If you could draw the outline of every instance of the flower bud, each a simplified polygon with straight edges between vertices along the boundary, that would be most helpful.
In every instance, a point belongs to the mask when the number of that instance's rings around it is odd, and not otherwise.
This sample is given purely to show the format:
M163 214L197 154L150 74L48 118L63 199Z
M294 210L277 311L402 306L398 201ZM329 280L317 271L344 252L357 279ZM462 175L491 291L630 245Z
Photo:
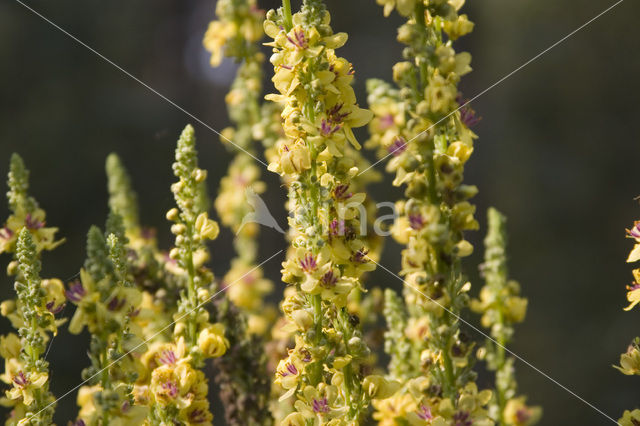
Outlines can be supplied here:
M169 210L166 215L167 220L174 221L176 221L178 217L179 213L178 209L177 208L173 208Z
M388 381L381 376L375 375L366 376L363 382L363 389L371 399L385 399L390 397L397 392L401 385L398 381Z
M203 353L205 357L219 357L224 354L229 346L229 342L224 336L224 328L222 324L217 323L206 328L201 331L198 337L198 346Z

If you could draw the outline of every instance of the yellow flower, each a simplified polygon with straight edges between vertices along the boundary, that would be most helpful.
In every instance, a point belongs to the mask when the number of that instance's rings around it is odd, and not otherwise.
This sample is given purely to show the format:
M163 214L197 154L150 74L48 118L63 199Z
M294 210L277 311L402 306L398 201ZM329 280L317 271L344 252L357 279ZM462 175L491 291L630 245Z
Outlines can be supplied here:
M635 344L631 344L628 348L627 352L620 355L620 366L613 366L617 369L626 375L640 375L640 350Z
M449 38L454 41L460 37L465 35L469 33L473 30L474 26L473 22L469 21L467 15L462 14L458 16L456 20L452 21L446 19L443 23L443 27L444 31L448 34Z
M28 406L34 403L35 393L40 391L48 380L48 374L37 372L26 373L22 371L20 371L12 377L13 384L13 388L7 391L7 396L11 399L17 399L22 398L23 403Z
M82 386L78 391L76 402L80 410L78 416L83 419L87 420L92 418L96 412L96 407L94 401L94 395L101 390L101 387L97 385L93 386Z
M10 333L4 336L0 336L0 356L5 359L18 358L22 348L20 337L14 333Z
M58 279L44 279L41 284L46 292L46 308L52 313L57 313L61 311L64 306L66 302L65 291L63 283Z
M192 402L189 406L181 410L180 409L179 418L182 424L189 426L193 425L204 426L212 425L213 416L210 411L208 399L201 399Z
M311 168L311 159L309 150L307 146L305 146L303 141L299 141L289 146L284 144L280 152L280 161L279 165L271 164L269 166L269 170L275 171L281 174L299 174Z
M373 400L372 404L375 410L373 414L373 419L378 421L378 426L397 426L396 419L400 418L401 419L406 418L407 414L416 411L417 407L413 397L409 394L403 393L399 393L386 399Z
M155 401L162 406L166 406L172 404L181 409L188 407L194 400L205 399L207 392L207 380L202 371L194 370L189 363L184 362L176 365L165 364L160 366L153 371L149 389Z
M524 397L510 399L506 404L504 411L504 416L506 424L510 426L529 426L538 422L542 415L542 409L539 407L529 407L525 404L526 398Z
M435 113L446 113L450 108L456 97L457 93L456 87L439 74L435 74L430 83L425 90L425 100L428 104L431 111Z
M231 270L224 276L223 283L233 283L235 284L227 288L227 294L230 300L236 305L242 308L252 311L259 309L263 304L263 297L267 294L272 291L273 284L270 280L263 278L261 269L245 263L242 259L237 259L232 262Z
M634 409L633 411L625 410L622 418L618 420L619 426L636 426L640 421L640 409Z
M301 373L303 372L305 367L303 362L300 358L296 356L293 350L290 350L288 358L280 360L276 370L276 376L275 383L281 385L285 390L294 389L297 387Z
M385 399L390 397L398 391L402 385L397 381L387 381L384 377L376 375L370 375L365 377L363 383L363 388L367 394L372 399Z
M205 328L201 331L198 337L198 345L205 357L219 357L224 354L229 346L229 341L224 336L224 327L222 324L216 323Z
M216 239L219 233L219 227L217 223L213 220L209 219L208 214L205 212L198 215L195 225L197 231L201 238L213 240Z
M295 412L291 413L282 421L281 426L305 426L308 424L304 415L298 412Z
M294 405L297 411L306 419L317 419L322 424L327 424L327 421L344 415L348 409L348 407L340 404L338 400L338 390L336 386L320 383L317 387L311 386L305 386L301 394L301 398L296 401Z
M399 14L406 17L410 16L413 13L416 1L417 0L376 0L377 4L384 6L384 17L389 16L395 7Z

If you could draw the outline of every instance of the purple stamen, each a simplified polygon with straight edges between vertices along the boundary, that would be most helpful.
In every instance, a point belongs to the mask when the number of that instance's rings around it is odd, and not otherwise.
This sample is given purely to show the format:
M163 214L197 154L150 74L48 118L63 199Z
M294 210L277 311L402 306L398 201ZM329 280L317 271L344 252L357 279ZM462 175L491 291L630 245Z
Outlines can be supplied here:
M11 239L14 234L12 230L7 227L5 227L0 229L0 239L7 240Z
M380 117L379 121L382 129L383 130L384 130L394 125L394 118L393 114L390 113Z
M635 220L634 225L632 228L627 230L627 234L632 237L635 238L640 238L640 221L636 221Z
M456 100L460 106L459 110L460 114L460 118L463 123L469 128L470 128L478 124L482 117L477 116L475 111L471 108L469 104L470 100L464 100L461 93L458 93Z
M163 382L162 387L167 393L171 398L175 398L178 394L178 389L176 385L173 381L169 381L169 382L164 383Z
M320 130L322 135L326 137L330 136L339 130L340 130L341 126L340 124L334 125L336 126L331 126L331 124L324 119L322 119L321 124L321 128Z
M332 237L345 234L345 224L344 220L333 219L331 223L330 224L329 236Z
M422 229L424 225L424 221L423 217L419 214L410 214L408 218L409 218L409 222L412 229L417 230L418 230Z
M39 221L35 219L33 219L32 214L28 213L25 218L25 225L28 229L35 230L42 228L44 226L44 222Z
M459 412L455 413L452 419L454 421L453 426L472 426L473 422L468 412L460 411L462 412Z
M338 279L333 272L333 271L330 270L324 274L321 280L322 285L327 288L331 288L335 286L338 280Z
M168 365L172 365L176 364L177 360L176 354L171 350L163 350L159 356L158 357L158 361L163 364Z
M340 184L335 187L333 191L335 200L345 200L349 198L354 194L347 192L349 188L349 184Z
M194 409L189 415L189 419L190 419L192 423L202 423L206 422L206 416L204 411L200 409Z
M368 254L368 250L367 250L363 248L356 252L352 255L351 260L355 263L367 263L366 255Z
M26 377L23 371L20 371L17 375L12 378L13 382L19 386L23 388L27 386L29 382L29 381Z
M307 254L301 261L300 259L300 264L302 268L305 272L309 273L313 272L316 268L317 267L317 263L315 259L312 254Z
M417 413L418 417L423 420L429 420L433 419L433 416L430 407L424 406L426 405L421 405L418 410Z
M518 422L523 424L527 422L528 422L531 417L531 414L527 408L520 408L516 413L516 417Z
M324 399L318 400L314 398L312 404L313 411L316 413L325 413L329 412L329 408L327 398L325 397Z
M289 363L286 367L286 370L281 372L280 373L281 376L284 377L292 375L297 375L298 373L298 371L294 364Z
M110 311L114 311L118 310L123 307L125 303L125 299L118 299L117 297L113 297L109 302L107 306Z
M338 103L326 112L328 118L331 123L340 123L350 114L348 113L339 113L343 106L343 103Z
M51 313L55 315L61 312L65 306L65 304L63 303L56 307L55 306L55 300L48 302L46 305L47 310L51 312Z
M304 32L300 29L296 29L295 31L294 29L294 34L295 40L289 36L287 36L287 40L294 45L298 49L305 49L309 46L308 45Z
M69 285L69 289L65 291L65 296L66 294L67 299L75 303L79 302L86 294L86 291L79 280L75 282L73 282Z
M404 152L407 148L408 144L406 142L403 137L397 136L394 140L392 144L388 147L388 152L394 156L398 156Z

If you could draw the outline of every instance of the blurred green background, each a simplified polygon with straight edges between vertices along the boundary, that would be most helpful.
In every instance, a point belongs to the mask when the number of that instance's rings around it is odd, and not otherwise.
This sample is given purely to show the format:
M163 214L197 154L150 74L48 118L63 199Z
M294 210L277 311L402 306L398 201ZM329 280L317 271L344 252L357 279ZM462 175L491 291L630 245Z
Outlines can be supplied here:
M493 204L509 217L511 275L520 281L531 305L526 323L518 327L511 349L613 418L639 403L640 379L624 376L611 367L640 330L638 310L625 314L625 285L631 281L631 267L623 262L633 242L625 239L624 229L640 216L640 207L634 197L640 194L639 94L640 2L628 0L472 103L483 119L475 129L480 137L464 180L479 186L478 217L484 227L485 209ZM173 202L168 188L173 179L170 168L175 141L182 127L190 121L196 127L202 166L208 169L212 196L231 156L216 135L13 0L1 0L0 11L0 176L6 176L10 152L18 151L32 170L32 192L48 213L48 224L59 226L68 243L44 257L44 275L70 279L83 263L85 234L91 224L103 224L107 212L104 161L108 152L118 152L130 170L140 197L143 222L158 229L159 240L167 247L171 237L163 215ZM200 41L214 13L214 0L28 1L31 7L218 130L228 125L223 99L236 66L230 61L212 70ZM472 52L474 72L465 77L461 87L467 98L474 96L614 3L613 0L487 0L470 2L464 7L477 28L456 47ZM354 63L360 102L365 105L364 83L368 77L390 78L392 65L400 59L400 47L395 38L398 16L386 20L374 0L328 0L336 31L348 31L351 40L339 53ZM529 402L544 405L543 425L605 425L609 420L520 361L516 367L522 393L529 394ZM79 370L86 365L86 336L70 337L64 329L53 343L49 359L55 367L52 390L59 397L79 382ZM231 234L227 231L214 243L212 267L220 277L230 261ZM266 201L283 224L285 194L276 177L266 171L269 188ZM75 416L75 393L59 401L57 424L64 424ZM286 245L271 229L262 234L262 259ZM399 288L398 281L383 271L376 271L366 285ZM371 194L378 200L396 200L400 193L388 183L377 185ZM388 243L382 262L393 270L399 270L399 246ZM482 252L478 249L466 265L477 291L480 285L476 271ZM268 275L278 283L280 258L265 266ZM12 282L3 277L1 291L3 299L12 294ZM479 249L483 234L482 230L470 237ZM6 200L0 199L0 217L7 217ZM222 412L217 414L215 424L224 424ZM277 5L273 1L260 3L265 9ZM2 318L1 329L6 332L9 324Z

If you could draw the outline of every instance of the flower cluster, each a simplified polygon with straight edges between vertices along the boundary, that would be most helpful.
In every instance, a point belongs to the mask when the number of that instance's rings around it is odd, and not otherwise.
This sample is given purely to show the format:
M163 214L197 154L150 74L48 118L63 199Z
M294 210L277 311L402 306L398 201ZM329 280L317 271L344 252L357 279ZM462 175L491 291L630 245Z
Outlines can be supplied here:
M41 279L40 274L41 267L40 254L42 250L51 250L61 243L54 238L57 228L45 228L45 213L28 193L29 183L29 172L18 154L13 154L10 164L8 200L12 214L7 221L5 227L0 229L0 252L13 253L13 259L7 268L8 274L17 276L14 284L17 299L3 301L0 307L1 314L8 318L19 334L11 333L0 337L0 355L5 361L5 368L0 380L10 387L6 392L6 396L0 399L0 404L12 410L6 425L22 425L51 424L55 403L49 388L50 376L48 363L44 357L50 337L64 321L56 319L55 315L61 312L65 305L64 285L57 279Z
M475 207L467 201L476 194L477 188L462 184L464 167L473 151L473 141L476 137L461 114L457 86L461 76L470 71L470 54L454 52L452 41L471 30L472 23L462 29L461 22L468 22L465 16L458 13L464 1L393 0L377 2L385 6L385 15L395 9L409 20L398 29L398 41L406 45L403 52L405 60L393 66L393 76L396 87L379 80L368 81L369 103L375 116L369 126L371 136L366 146L377 149L382 158L391 157L386 170L395 173L394 186L406 186L405 199L395 203L399 214L392 228L394 239L407 246L402 253L402 275L407 285L405 289L406 318L399 314L389 315L389 337L403 333L409 341L399 346L386 345L392 357L393 374L418 375L423 391L415 393L407 386L395 397L409 404L408 394L412 397L414 412L425 424L436 421L437 413L444 421L453 423L493 424L485 407L491 398L490 391L475 392L475 374L472 370L474 344L459 327L459 315L469 300L468 292L471 286L462 275L461 260L472 253L473 247L464 237L465 231L478 229L478 224L474 218ZM377 419L392 422L396 417L387 412L378 404ZM420 362L418 371L399 367L404 362L414 362L418 358ZM397 304L390 295L388 302Z
M142 295L131 279L126 251L128 240L126 239L122 218L113 212L108 219L104 234L96 225L90 228L87 238L87 258L80 272L80 281L71 282L66 293L68 300L78 307L69 325L69 332L79 334L85 326L91 334L89 357L92 364L82 372L88 383L80 389L77 400L80 407L79 420L89 425L128 421L140 421L146 417L146 408L137 406L133 407L132 388L142 369L136 354L144 351L139 332L131 321L139 313Z
M490 370L495 372L495 393L490 405L490 413L499 425L522 426L533 425L541 418L541 407L529 407L525 405L526 397L516 397L517 385L514 373L514 358L506 356L505 347L511 340L514 330L512 325L523 321L526 313L527 299L520 297L520 286L516 281L508 280L506 248L506 218L494 208L489 208L488 213L488 229L485 241L485 263L481 266L486 283L480 292L480 297L471 301L471 309L476 312L482 314L481 324L490 330L490 334L493 340L487 340L484 347L479 352L486 361Z
M332 33L329 15L321 1L305 1L301 11L292 15L287 1L279 11L269 11L264 30L273 40L271 62L275 68L274 84L279 93L266 96L282 106L282 118L285 137L279 141L269 169L280 174L289 188L290 234L292 246L283 265L283 281L290 284L293 290L286 292L282 307L286 320L285 330L294 334L295 345L276 368L276 383L288 392L281 396L282 401L294 396L293 412L284 419L282 424L292 425L359 422L371 399L388 397L396 386L379 376L362 376L361 365L370 353L358 328L358 317L347 309L349 295L362 289L360 281L362 274L373 269L364 240L360 238L360 210L366 194L354 192L353 179L358 173L357 157L352 150L361 148L351 129L367 124L371 117L370 111L359 108L351 84L354 72L350 63L334 54L347 40L346 33Z
M191 126L187 126L181 134L176 151L176 159L173 165L174 174L179 180L171 186L177 206L167 213L167 219L173 222L171 230L175 237L175 247L169 252L169 257L176 261L174 272L179 279L180 293L177 309L174 314L174 326L172 342L145 353L146 366L151 373L147 383L140 383L134 391L136 400L152 408L149 416L151 423L160 422L170 423L176 419L184 419L186 424L211 424L212 415L209 410L208 391L208 381L201 369L205 359L220 357L226 352L229 343L225 336L224 326L210 321L210 313L202 306L210 299L215 287L212 273L203 265L210 256L205 244L206 239L215 239L219 232L218 224L209 218L204 208L205 204L196 201L206 199L204 182L207 174L205 170L198 168L194 131Z
M216 6L216 14L218 19L210 23L204 38L204 45L211 53L211 64L218 67L224 56L240 58L256 52L255 42L263 38L262 24L264 17L264 12L257 7L256 0L219 0Z
M613 366L626 375L640 375L640 338L636 337L628 347L627 351L620 355L620 366ZM628 311L634 308L640 301L640 268L635 268L632 273L634 279L631 285L627 285L627 298L629 305L624 309ZM627 259L627 263L637 263L640 259L640 221L635 221L632 227L626 230L628 238L633 239L635 243ZM623 413L623 417L617 421L621 426L632 426L640 424L640 409L635 409L631 411L627 410Z
M213 361L217 369L216 382L220 387L220 396L225 406L225 421L231 425L269 425L272 421L268 408L270 385L266 368L266 357L262 350L265 335L275 314L275 309L264 307L264 298L272 289L273 283L263 277L262 269L256 265L258 228L256 215L260 213L261 201L258 194L265 192L266 184L260 180L261 170L255 162L257 142L264 136L261 113L263 68L264 56L259 50L258 43L263 37L262 24L265 12L258 10L254 0L223 1L217 3L217 21L212 23L205 37L205 46L209 48L211 37L220 39L227 37L225 55L241 63L230 91L225 98L230 119L234 125L222 131L222 142L233 141L233 148L239 148L229 166L226 176L222 178L215 206L222 223L235 233L234 244L237 257L232 260L230 269L222 279L221 285L226 291L226 298L217 303L217 319L226 326L229 345L229 356ZM229 32L219 31L214 27L225 28Z
M19 155L14 153L11 158L8 179L9 190L7 194L9 206L12 212L5 224L0 230L0 253L14 253L19 233L24 226L31 232L38 253L44 250L52 250L61 244L65 240L56 240L55 235L59 229L52 227L46 227L46 212L39 207L37 201L28 194L29 182L29 172L26 168L23 161ZM9 267L10 274L15 275L11 271L17 272L15 263Z

